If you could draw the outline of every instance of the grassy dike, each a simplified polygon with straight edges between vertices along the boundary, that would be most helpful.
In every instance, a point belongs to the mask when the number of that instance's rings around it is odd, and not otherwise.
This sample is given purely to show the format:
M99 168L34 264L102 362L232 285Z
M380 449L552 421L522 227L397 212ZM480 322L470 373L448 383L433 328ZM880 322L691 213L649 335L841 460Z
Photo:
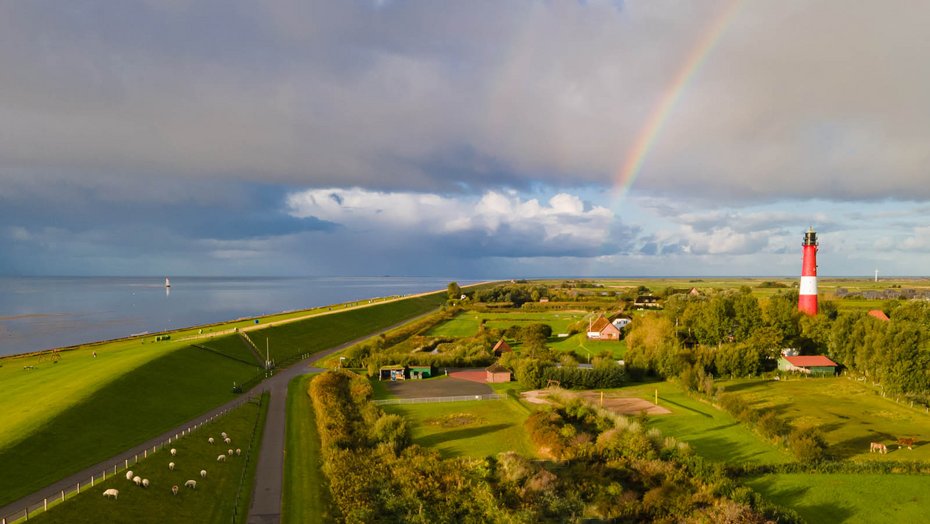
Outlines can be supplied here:
M0 383L5 394L0 399L0 413L4 414L0 437L0 507L60 479L106 459L233 399L232 382L243 383L256 376L257 367L249 363L248 351L243 350L237 335L186 341L177 339L198 334L198 328L175 332L169 342L152 342L154 334L143 339L128 339L61 352L58 359L46 353L0 359ZM279 363L341 344L432 310L445 300L444 292L338 311L318 307L314 316L271 327L261 323L249 332L258 344L266 335ZM218 333L226 328L218 324L208 329ZM197 349L192 344L203 344L212 350Z
M316 426L315 414L309 392L310 382L315 375L304 375L293 379L289 384L287 399L287 423L284 479L282 509L282 522L297 524L311 522L325 522L334 520L328 485L321 469L321 442Z

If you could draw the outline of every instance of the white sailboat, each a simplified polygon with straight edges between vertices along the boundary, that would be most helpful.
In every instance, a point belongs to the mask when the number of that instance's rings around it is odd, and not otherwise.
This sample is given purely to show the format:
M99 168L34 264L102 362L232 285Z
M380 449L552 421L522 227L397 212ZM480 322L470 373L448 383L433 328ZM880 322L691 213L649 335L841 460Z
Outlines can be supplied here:
M170 288L171 286L170 280L169 280L167 276L165 279L165 286L166 288Z

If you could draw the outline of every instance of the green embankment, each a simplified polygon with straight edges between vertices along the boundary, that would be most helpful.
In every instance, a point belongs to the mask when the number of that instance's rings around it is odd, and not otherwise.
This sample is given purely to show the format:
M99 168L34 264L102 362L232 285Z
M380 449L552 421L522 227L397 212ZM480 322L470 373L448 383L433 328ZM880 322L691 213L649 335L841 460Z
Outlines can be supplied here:
M241 478L247 479L239 498L248 507L264 417L268 404L266 395L261 407L255 402L249 402L172 444L178 453L173 458L164 449L130 467L136 475L150 480L149 488L138 487L126 478L122 472L81 492L81 494L30 518L38 522L74 524L108 522L158 523L169 522L227 523L232 520ZM209 435L218 438L221 431L225 431L232 440L232 447L242 449L242 455L229 457L226 462L216 462L216 456L226 450L225 444L212 445L207 442ZM102 496L103 490L116 488L120 492L116 501ZM254 429L256 433L247 470L248 443ZM184 484L189 478L198 482L195 489L185 488ZM170 490L172 485L179 485L179 495L173 495ZM172 472L167 466L170 461L177 465ZM200 469L208 471L205 479L200 476Z
M305 375L294 379L289 383L287 401L287 423L282 511L282 522L289 523L327 522L333 520L328 486L321 468L321 445L312 404L309 394L309 384L314 375Z

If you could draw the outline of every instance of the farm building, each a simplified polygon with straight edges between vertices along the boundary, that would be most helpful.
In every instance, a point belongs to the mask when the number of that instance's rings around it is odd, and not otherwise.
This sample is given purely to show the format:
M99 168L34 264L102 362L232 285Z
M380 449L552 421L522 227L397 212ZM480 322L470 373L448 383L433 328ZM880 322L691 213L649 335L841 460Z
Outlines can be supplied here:
M486 368L486 372L487 376L486 381L490 383L505 383L511 381L511 371L497 363L493 363L490 367Z
M590 324L587 334L587 338L591 340L595 340L616 341L620 339L620 329L609 321L606 317L601 316Z
M379 370L379 380L391 380L393 381L406 379L406 367L403 365L387 365L385 366L381 366Z
M428 378L432 376L432 367L428 365L424 366L420 365L412 365L408 367L409 376L415 379Z
M869 310L868 315L878 319L886 322L890 320L889 318L883 311L879 310Z
M493 352L495 356L500 356L504 353L513 351L507 342L502 338L497 342L493 348Z
M779 358L778 363L778 369L782 371L787 371L798 372L813 375L831 375L835 374L835 369L838 365L827 357L820 355L814 356L784 356Z
M659 309L661 306L657 297L650 295L643 295L636 298L633 303L634 307L641 309Z

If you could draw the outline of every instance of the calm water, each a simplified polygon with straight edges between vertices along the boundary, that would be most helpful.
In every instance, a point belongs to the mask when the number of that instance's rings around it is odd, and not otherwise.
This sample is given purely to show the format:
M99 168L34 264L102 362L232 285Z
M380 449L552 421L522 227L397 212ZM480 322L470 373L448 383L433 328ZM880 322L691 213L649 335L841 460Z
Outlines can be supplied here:
M164 278L98 278L0 278L0 355L14 354L127 336L134 333L159 331L297 309L301 309L367 298L409 294L445 288L452 279L403 277L238 278L172 278L170 292L164 286ZM461 285L472 281L457 280Z

